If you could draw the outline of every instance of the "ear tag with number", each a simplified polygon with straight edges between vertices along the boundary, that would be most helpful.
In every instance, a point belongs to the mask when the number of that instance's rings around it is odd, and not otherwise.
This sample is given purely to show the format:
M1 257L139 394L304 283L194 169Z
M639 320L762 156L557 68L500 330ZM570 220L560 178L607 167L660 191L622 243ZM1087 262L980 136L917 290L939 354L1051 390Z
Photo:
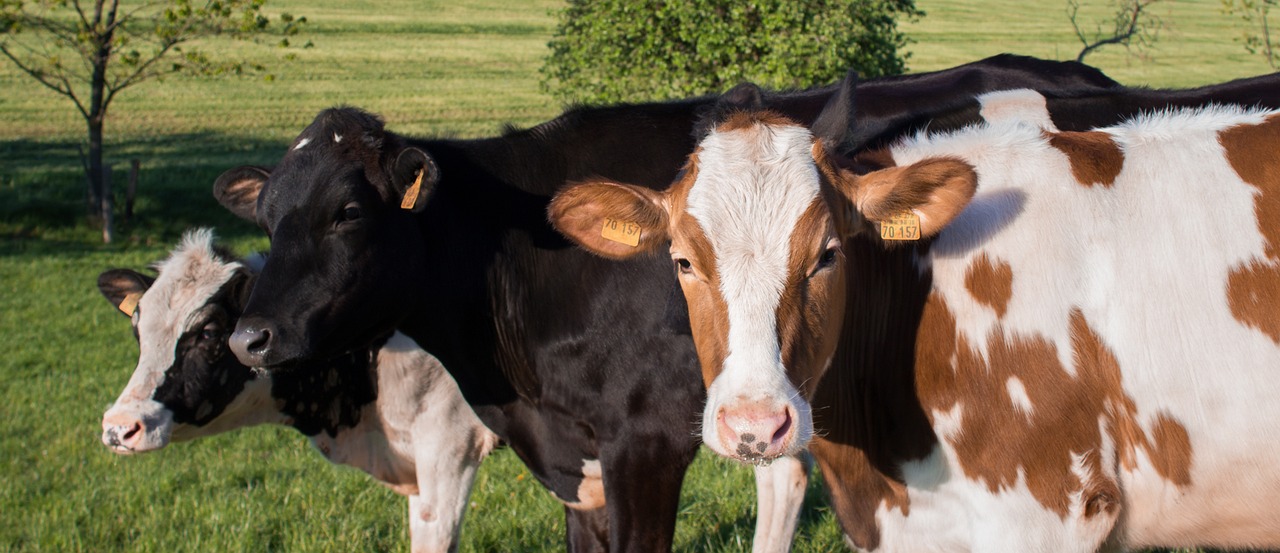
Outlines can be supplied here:
M400 205L401 209L406 210L413 209L416 204L418 198L425 169L420 169L417 173L414 183L407 189Z
M601 232L601 236L608 240L628 245L632 247L637 247L639 242L642 229L640 225L634 222L615 219L606 217Z
M118 306L118 309L126 315L132 317L136 309L142 295L141 293L134 293L127 294Z
M908 241L919 240L921 235L919 217L914 213L910 212L906 212L892 216L886 221L880 222L881 238L885 240Z

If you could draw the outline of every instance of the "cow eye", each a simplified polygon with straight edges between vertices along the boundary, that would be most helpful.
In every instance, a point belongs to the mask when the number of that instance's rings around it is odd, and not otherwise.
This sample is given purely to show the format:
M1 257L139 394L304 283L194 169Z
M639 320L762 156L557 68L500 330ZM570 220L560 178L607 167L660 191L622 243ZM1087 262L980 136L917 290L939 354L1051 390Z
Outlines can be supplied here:
M220 325L216 322L210 322L203 326L200 332L199 337L200 342L207 343L220 339L222 334Z
M356 202L352 202L345 205L340 215L339 220L341 222L352 222L361 218L362 214L361 210Z
M834 266L840 254L840 246L838 242L828 244L827 248L821 253L810 276L812 276L824 270Z
M675 258L674 261L678 270L680 274L692 274L692 266L689 260L685 258Z

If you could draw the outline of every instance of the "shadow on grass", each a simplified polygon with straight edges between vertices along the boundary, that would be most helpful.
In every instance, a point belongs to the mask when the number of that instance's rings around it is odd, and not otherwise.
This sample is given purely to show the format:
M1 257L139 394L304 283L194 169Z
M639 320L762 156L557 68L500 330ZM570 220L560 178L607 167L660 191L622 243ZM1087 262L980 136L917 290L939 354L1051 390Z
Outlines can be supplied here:
M214 226L224 239L238 239L260 236L255 226L239 220L216 203L210 191L215 178L228 168L244 164L271 164L281 156L288 145L282 141L211 133L200 133L137 138L108 144L107 162L111 164L117 243L107 246L101 244L101 228L89 221L85 198L88 193L78 146L76 141L0 140L0 255L18 253L76 253L126 248L132 245L171 244L187 227ZM141 162L132 217L124 217L130 158Z

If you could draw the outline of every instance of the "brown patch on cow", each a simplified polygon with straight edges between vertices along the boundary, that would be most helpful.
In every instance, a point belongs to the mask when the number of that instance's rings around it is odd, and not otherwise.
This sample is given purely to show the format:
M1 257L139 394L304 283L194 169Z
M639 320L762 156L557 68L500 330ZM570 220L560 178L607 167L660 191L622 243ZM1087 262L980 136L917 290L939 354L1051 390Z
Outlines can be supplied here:
M1050 145L1064 153L1069 160L1073 175L1078 182L1089 187L1099 184L1105 187L1112 186L1123 167L1124 154L1109 134L1093 131L1088 132L1071 132L1045 133Z
M879 526L876 521L876 512L882 504L888 509L897 509L905 515L909 513L909 499L904 485L899 481L888 478L874 466L863 449L816 436L809 446L822 472L825 484L843 531L855 545L864 550L874 550L878 548L881 539Z
M1234 317L1242 323L1263 333L1276 343L1280 344L1280 298L1280 268L1273 264L1251 262L1235 270L1228 276L1227 291L1229 306Z
M1225 151L1229 163L1242 180L1258 189L1255 199L1255 213L1258 223L1258 229L1265 241L1264 253L1268 262L1253 261L1234 270L1228 277L1227 292L1230 307L1234 317L1242 323L1263 333L1280 345L1280 317L1275 316L1280 310L1280 173L1275 162L1276 151L1280 146L1280 116L1271 116L1262 124L1237 126L1220 133L1219 140Z
M744 110L731 113L720 123L715 128L717 132L728 132L740 130L748 130L758 126L780 127L785 126L801 126L797 122L779 113L767 110L757 111L748 111Z
M1258 125L1240 125L1221 132L1219 138L1231 166L1244 181L1258 188L1259 193L1256 197L1255 210L1261 234L1267 239L1265 254L1274 261L1280 259L1280 173L1276 164L1276 153L1280 146L1280 115L1275 115Z
M1100 420L1113 439L1121 465L1131 470L1136 464L1136 450L1142 447L1162 478L1182 487L1190 483L1191 448L1185 429L1171 415L1158 414L1150 436L1139 425L1135 404L1123 391L1119 362L1077 309L1072 311L1069 320L1076 374L1072 376L1061 364L1055 344L1040 336L1007 336L1010 332L998 327L990 333L985 359L956 328L954 318L941 296L931 295L922 317L917 380L922 404L933 416L960 407L960 431L949 437L966 478L984 482L992 493L1016 487L1020 474L1036 501L1065 519L1075 493L1085 500L1085 514L1115 513L1120 492L1118 485L1102 468L1111 461L1103 458ZM1015 406L1005 390L1007 380L1017 377L1022 383L1033 408L1030 414ZM1089 476L1082 482L1073 469L1078 464Z
M698 160L695 152L690 158L681 177L667 190L665 199L670 223L669 232L673 250L682 252L690 262L699 278L692 282L682 276L681 288L688 306L692 334L701 367L705 387L709 387L722 371L724 361L728 354L727 337L728 330L727 305L720 292L715 253L705 231L694 217L688 215L686 208L688 195L698 176Z
M844 312L839 307L844 305L846 286L841 252L831 266L819 273L816 266L836 232L832 214L828 207L830 201L842 199L833 192L822 194L811 203L792 231L788 258L790 265L776 312L776 330L783 362L792 383L806 398L810 398L837 345Z
M1007 311L1008 304L1012 296L1012 268L1007 262L993 263L991 259L984 253L974 260L969 267L965 280L965 286L976 300L992 308L996 313L998 318L1002 318Z

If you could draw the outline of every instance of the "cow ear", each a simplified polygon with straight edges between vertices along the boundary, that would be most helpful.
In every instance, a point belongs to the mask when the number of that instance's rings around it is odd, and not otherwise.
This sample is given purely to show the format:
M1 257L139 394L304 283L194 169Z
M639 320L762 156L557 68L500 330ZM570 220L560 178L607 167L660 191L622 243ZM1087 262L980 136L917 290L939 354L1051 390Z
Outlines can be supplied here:
M257 201L260 193L270 174L270 169L257 166L241 166L229 170L220 175L214 184L213 193L218 202L234 214L243 219L253 222L257 222L256 213Z
M811 127L813 134L824 142L829 150L834 154L850 151L845 145L856 132L856 86L859 79L857 72L850 70L842 81L836 94L831 97Z
M132 316L141 297L155 280L150 277L129 269L112 269L102 272L98 278L98 288L106 299L126 316Z
M908 221L912 215L919 220L919 237L929 237L937 234L965 209L974 195L977 185L977 174L971 165L953 158L928 158L907 166L886 168L856 177L852 172L841 169L841 181L837 186L867 220L881 225L896 217L906 216Z
M424 151L415 147L408 147L401 151L392 165L390 173L393 195L400 203L400 208L416 213L421 212L425 207L429 198L439 180L439 171L432 158Z
M743 82L726 92L720 97L719 101L722 105L742 110L756 110L763 109L764 105L763 92L758 86L750 82Z
M625 259L654 249L669 240L668 229L668 216L662 194L647 188L604 181L593 181L569 186L557 194L548 207L548 219L557 230L583 248L595 254L612 259Z

